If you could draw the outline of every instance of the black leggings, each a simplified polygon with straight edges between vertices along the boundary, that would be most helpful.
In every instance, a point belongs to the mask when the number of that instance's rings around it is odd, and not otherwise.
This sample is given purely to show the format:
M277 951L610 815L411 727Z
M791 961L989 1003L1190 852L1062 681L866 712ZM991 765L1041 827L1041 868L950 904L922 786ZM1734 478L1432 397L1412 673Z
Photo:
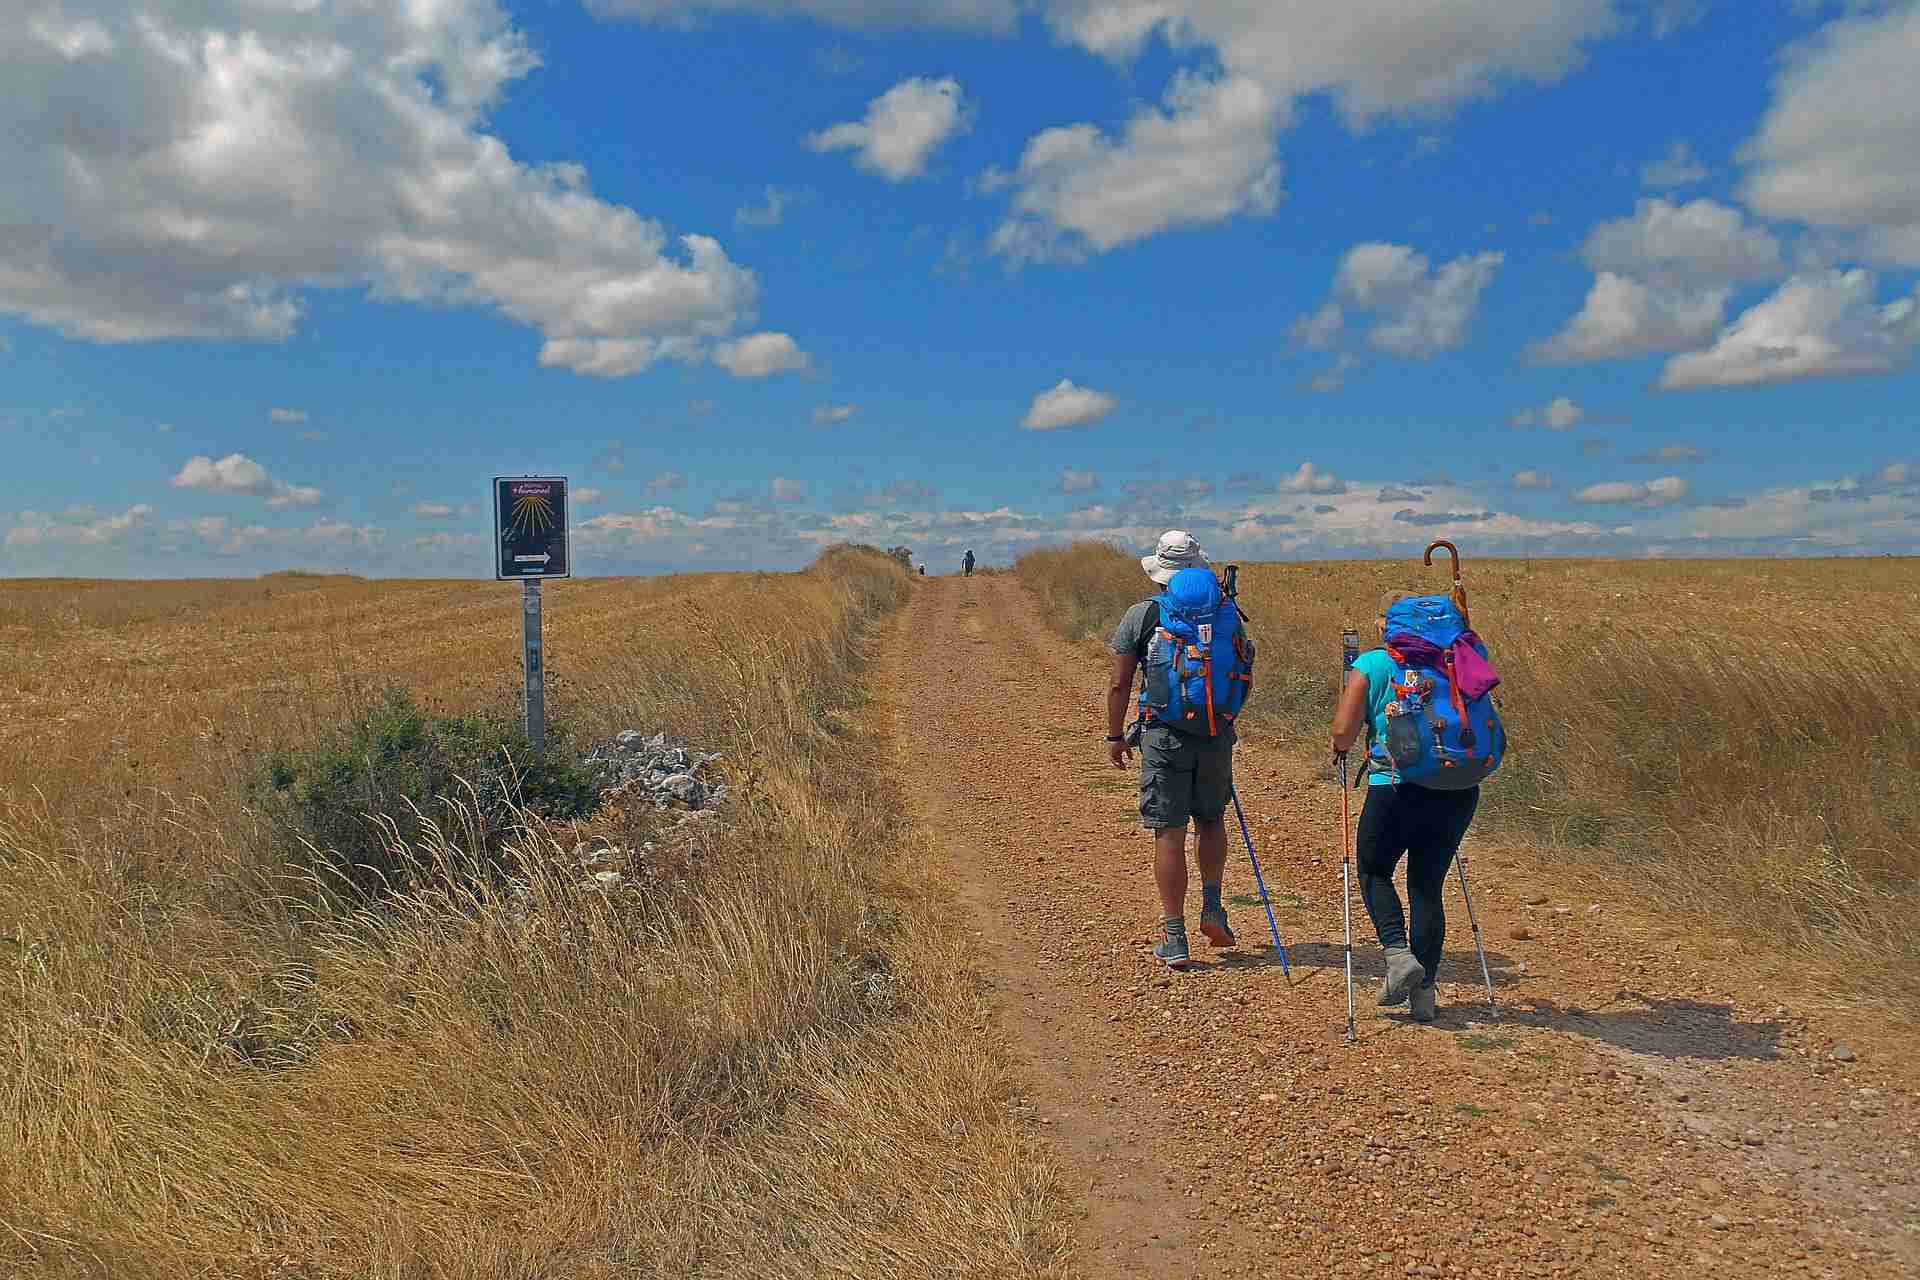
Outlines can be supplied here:
M1432 984L1438 974L1446 930L1442 895L1448 870L1473 817L1479 796L1479 787L1450 791L1431 790L1404 782L1397 785L1370 785L1357 829L1356 856L1363 900L1383 946L1409 945L1408 925L1391 877L1404 853L1408 860L1407 881L1412 924L1410 948Z

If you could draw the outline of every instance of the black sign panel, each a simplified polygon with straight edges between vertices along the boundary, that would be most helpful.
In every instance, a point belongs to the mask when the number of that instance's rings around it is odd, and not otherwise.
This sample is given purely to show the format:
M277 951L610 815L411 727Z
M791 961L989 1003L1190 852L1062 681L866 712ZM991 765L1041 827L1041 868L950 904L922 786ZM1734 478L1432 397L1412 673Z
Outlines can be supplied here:
M497 579L562 578L570 576L568 483L565 477L496 477L495 484L496 575Z

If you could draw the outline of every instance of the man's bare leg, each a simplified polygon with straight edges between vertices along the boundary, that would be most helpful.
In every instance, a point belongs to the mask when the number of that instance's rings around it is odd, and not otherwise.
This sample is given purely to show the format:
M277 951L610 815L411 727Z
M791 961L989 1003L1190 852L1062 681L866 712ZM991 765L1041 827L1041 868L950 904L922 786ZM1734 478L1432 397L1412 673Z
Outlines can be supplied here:
M1200 931L1212 945L1222 947L1236 945L1221 897L1227 846L1225 821L1223 816L1210 821L1195 816L1196 838L1196 859L1200 868L1203 892L1203 908L1200 919Z
M1196 857L1203 886L1222 886L1227 855L1227 832L1224 816L1211 821L1197 817L1192 820L1196 831Z
M1155 877L1164 919L1183 919L1188 877L1185 851L1186 827L1180 826L1155 830ZM1220 860L1224 866L1224 852Z

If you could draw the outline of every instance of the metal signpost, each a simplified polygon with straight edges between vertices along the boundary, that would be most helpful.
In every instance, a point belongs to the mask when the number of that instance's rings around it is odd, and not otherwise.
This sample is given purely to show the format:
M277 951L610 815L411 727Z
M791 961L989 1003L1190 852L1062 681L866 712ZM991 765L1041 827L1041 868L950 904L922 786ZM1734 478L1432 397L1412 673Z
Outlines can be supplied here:
M538 759L544 755L545 726L540 579L570 577L570 512L566 477L495 477L494 486L496 580L519 579L523 586L524 667L526 733Z

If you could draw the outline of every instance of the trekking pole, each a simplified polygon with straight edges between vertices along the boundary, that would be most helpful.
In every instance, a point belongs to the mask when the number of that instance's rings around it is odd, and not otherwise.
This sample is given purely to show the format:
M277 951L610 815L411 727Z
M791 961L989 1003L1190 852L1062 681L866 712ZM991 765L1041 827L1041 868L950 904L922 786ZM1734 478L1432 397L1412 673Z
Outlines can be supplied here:
M1350 1043L1356 1040L1352 957L1351 894L1349 879L1349 833L1350 826L1348 758L1344 752L1337 755L1341 801L1343 909L1347 990L1347 1036ZM1349 626L1342 631L1342 670L1336 698L1336 706L1342 698L1358 655L1358 632Z
M1287 951L1280 938L1270 899L1255 852L1248 825L1236 789L1229 789L1243 834L1262 904L1265 908L1275 947L1283 967L1283 973L1290 983L1290 965Z
M1468 885L1465 852L1456 854L1456 867L1472 927L1477 953L1488 997L1491 1015L1496 1021L1499 1017L1481 932Z
M1267 916L1275 948L1282 964L1285 977L1290 982L1290 966L1288 954L1279 934L1269 895L1255 852L1249 829L1236 788L1230 788L1230 793L1242 831L1261 900ZM1237 605L1237 576L1239 569L1238 564L1228 564L1222 593Z
M1335 757L1338 765L1341 801L1343 910L1347 1009L1347 1039L1350 1044L1356 1040L1352 941L1349 835L1348 760L1344 752Z

